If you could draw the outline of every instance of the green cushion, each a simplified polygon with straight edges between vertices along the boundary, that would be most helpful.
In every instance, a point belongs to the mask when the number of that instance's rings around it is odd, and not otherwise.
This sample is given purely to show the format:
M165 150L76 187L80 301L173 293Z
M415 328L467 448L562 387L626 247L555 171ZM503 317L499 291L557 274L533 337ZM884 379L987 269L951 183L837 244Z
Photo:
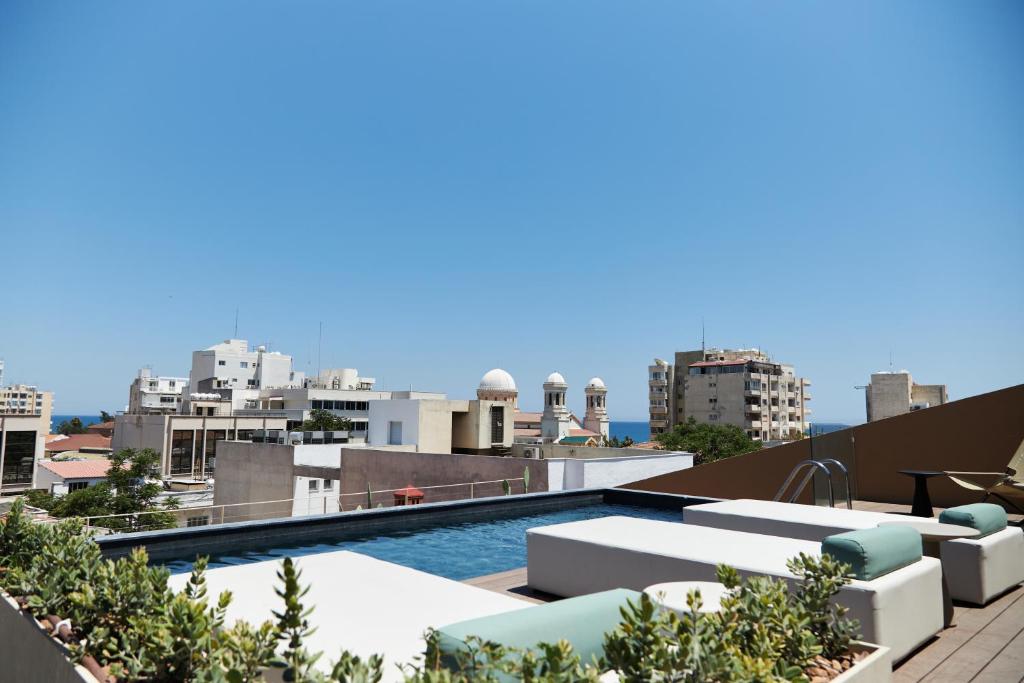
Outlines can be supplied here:
M531 649L541 642L555 643L559 640L568 640L583 662L589 662L593 656L602 657L604 635L617 627L622 621L620 608L626 606L627 600L639 601L640 593L631 590L617 589L534 606L509 612L463 621L438 629L439 643L444 665L451 667L454 653L467 650L466 639L471 635L509 647Z
M887 525L881 527L857 530L826 537L822 543L821 550L823 554L827 553L837 560L851 565L853 577L862 580L871 580L887 574L918 561L922 556L922 542L920 533L911 527L898 525Z
M1007 513L1001 506L987 503L977 503L950 508L942 512L938 518L941 523L957 525L973 528L979 530L979 536L974 538L980 538L1002 530L1007 527Z

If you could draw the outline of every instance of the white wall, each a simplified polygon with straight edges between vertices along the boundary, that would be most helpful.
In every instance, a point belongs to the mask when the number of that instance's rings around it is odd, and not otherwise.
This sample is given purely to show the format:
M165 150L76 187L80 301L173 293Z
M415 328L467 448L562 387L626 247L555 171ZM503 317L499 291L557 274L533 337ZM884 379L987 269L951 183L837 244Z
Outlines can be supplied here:
M402 422L402 445L414 445L418 443L418 436L420 401L407 399L369 401L369 425L367 437L367 443L371 446L384 446L389 444L389 423L393 421Z
M300 516L339 512L339 498L340 482L336 480L326 480L300 476L295 476L294 481L294 490L292 512L292 516ZM316 482L317 491L310 491L310 481ZM325 485L329 485L331 489L325 490ZM335 467L340 463L336 460Z
M560 459L547 459L548 469L549 490L566 490L580 488L593 488L614 487L647 478L692 467L694 457L690 454L673 453L647 456L630 456L619 458L607 458L587 460L570 458Z

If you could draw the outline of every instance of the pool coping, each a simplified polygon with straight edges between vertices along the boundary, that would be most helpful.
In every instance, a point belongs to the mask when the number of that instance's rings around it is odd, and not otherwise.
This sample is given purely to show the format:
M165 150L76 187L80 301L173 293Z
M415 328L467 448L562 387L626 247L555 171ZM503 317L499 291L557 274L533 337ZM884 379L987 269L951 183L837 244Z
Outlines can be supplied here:
M631 505L661 509L681 509L690 505L718 501L711 498L610 488L592 488L520 494L416 505L227 523L217 525L109 535L96 538L103 556L110 559L126 556L136 547L145 547L152 561L176 560L189 555L198 555L223 551L225 546L241 549L265 546L268 540L278 544L300 542L304 539L335 533L341 537L404 530L412 526L431 526L499 513L532 513L598 503Z

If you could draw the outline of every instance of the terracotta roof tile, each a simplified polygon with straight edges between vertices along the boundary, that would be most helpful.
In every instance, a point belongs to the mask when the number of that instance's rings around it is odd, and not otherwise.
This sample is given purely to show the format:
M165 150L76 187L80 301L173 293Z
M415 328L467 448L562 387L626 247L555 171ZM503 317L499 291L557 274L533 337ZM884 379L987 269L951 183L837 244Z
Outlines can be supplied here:
M97 434L75 434L63 439L52 441L45 445L45 452L57 453L68 451L75 451L83 448L100 449L109 449L111 446L111 438Z
M93 460L69 461L58 462L54 461L40 461L38 465L65 479L96 478L105 477L111 465L111 461L107 459L95 459Z

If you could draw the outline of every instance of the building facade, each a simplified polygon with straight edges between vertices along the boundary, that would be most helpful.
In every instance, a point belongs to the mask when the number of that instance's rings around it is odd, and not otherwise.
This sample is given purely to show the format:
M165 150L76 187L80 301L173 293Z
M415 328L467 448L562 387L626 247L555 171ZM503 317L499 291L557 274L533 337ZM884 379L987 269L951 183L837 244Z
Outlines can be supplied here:
M48 432L51 422L52 414L53 396L52 392L42 391L35 386L18 384L6 387L0 387L0 413L10 415L31 415L38 416L43 424L43 428Z
M673 391L673 382L672 365L661 359L655 359L654 364L648 366L649 408L649 424L652 437L670 430L672 424L670 414Z
M868 422L879 420L938 405L948 402L947 385L921 385L915 383L909 371L901 370L897 372L878 372L872 374L870 384L865 387L866 414Z
M0 493L7 494L20 492L34 487L37 462L43 458L48 424L43 422L41 416L17 414L13 415L0 413Z
M797 376L792 365L776 362L756 349L707 349L703 350L676 352L674 366L658 358L648 369L650 400L650 427L652 438L692 418L699 422L734 425L744 430L751 439L766 441L793 439L803 434L808 426L810 381Z
M151 368L141 368L131 385L127 412L133 414L170 414L179 412L182 402L183 392L188 385L188 378L178 377L153 376Z

